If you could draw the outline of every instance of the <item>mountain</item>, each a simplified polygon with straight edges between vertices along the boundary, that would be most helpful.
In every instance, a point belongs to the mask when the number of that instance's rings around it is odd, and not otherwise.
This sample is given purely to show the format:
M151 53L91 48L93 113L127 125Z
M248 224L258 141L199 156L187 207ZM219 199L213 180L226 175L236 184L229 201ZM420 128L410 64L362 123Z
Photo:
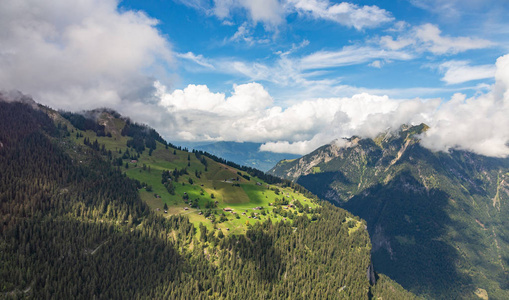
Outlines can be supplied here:
M0 298L61 299L117 299L138 298L203 299L207 298L244 299L306 299L329 298L366 299L407 299L415 297L386 276L374 272L370 255L371 245L364 221L341 209L319 200L301 187L247 167L236 168L222 159L203 152L188 152L165 142L155 130L132 121L111 110L96 110L80 114L61 112L33 103L0 102Z
M259 169L265 172L272 168L279 161L286 159L294 159L300 157L299 155L286 153L279 153L259 151L261 143L243 142L244 143L232 142L217 142L215 143L195 146L194 149L204 151L238 164L247 166Z
M267 173L295 181L320 197L355 214L366 220L373 247L372 252L375 269L386 274L409 290L426 297L448 299L454 298L471 299L509 299L509 159L484 157L467 151L433 152L419 145L419 137L428 127L423 124L417 126L405 126L395 133L388 132L373 139L350 138L342 148L335 143L323 146L297 160L281 161Z

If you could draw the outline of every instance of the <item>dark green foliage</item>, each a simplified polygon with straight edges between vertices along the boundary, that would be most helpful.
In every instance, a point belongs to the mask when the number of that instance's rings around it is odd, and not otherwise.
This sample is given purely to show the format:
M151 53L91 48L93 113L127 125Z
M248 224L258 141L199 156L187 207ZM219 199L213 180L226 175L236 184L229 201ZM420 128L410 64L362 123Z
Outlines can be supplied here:
M433 152L421 146L415 134L422 133L426 125L402 128L399 134L384 134L374 140L351 138L352 147L339 149L332 145L323 146L298 160L281 163L272 170L272 174L290 174L299 183L318 195L344 208L366 220L373 245L373 260L376 270L388 275L407 289L431 298L448 299L457 297L464 298L478 298L474 293L478 288L487 290L490 299L509 299L508 271L509 243L509 189L507 184L509 177L509 159L490 158L463 151Z
M132 123L129 119L125 119L126 123L124 127L121 132L122 135L131 137L133 138L127 141L127 146L135 149L138 153L142 153L145 149L145 147L154 150L156 149L156 141L161 143L167 147L168 146L177 149L173 144L168 143L153 129L145 125L141 125L136 123ZM152 153L149 149L149 156Z
M137 190L142 184L128 178L96 151L82 145L73 144L52 135L55 129L51 120L44 114L27 106L0 102L0 230L0 297L39 299L198 299L218 298L233 299L322 299L327 298L368 299L370 287L366 277L366 269L370 262L370 242L366 231L362 229L350 232L344 221L352 216L343 210L325 203L315 214L316 223L305 217L295 217L293 224L267 222L254 224L246 234L225 236L200 224L198 233L185 216L160 217L151 212L139 197ZM167 177L187 173L185 169L166 173ZM392 288L383 286L381 289L390 300Z
M266 174L264 172L254 168L239 165L233 162L225 160L209 153L203 151L193 150L193 153L198 153L198 155L207 157L215 161L232 167L248 173L253 176L261 179L270 184L284 183L284 180L274 176Z
M410 300L419 299L415 295L407 291L402 287L399 284L395 283L386 276L382 274L377 274L376 285L372 287L370 291L372 295L371 299L379 299L402 300Z
M68 120L72 125L78 129L83 131L90 130L94 131L98 136L106 136L105 129L104 125L100 125L94 120L93 116L84 116L83 114L79 114L70 112L60 111L60 115Z
M276 176L266 173L255 168L248 167L239 165L235 163L218 157L209 153L203 151L193 150L195 154L201 157L204 156L209 158L215 161L232 167L248 173L253 177L256 177L270 184L280 184L284 187L291 187L295 191L301 193L309 198L316 198L316 196L309 192L306 188L287 179L282 179ZM249 180L247 177L244 179Z

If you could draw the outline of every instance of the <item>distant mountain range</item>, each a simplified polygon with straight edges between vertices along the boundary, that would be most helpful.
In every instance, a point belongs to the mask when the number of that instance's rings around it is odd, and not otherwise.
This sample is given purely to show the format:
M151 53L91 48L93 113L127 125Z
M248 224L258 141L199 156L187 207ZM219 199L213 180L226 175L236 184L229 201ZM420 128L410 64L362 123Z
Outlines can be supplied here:
M423 124L419 126L403 127L399 132L382 134L373 139L350 138L346 147L339 147L334 143L323 146L299 159L282 161L267 173L296 181L320 197L348 210L366 220L371 237L374 265L376 269L388 275L409 290L428 297L448 299L509 299L509 159L491 158L464 151L433 152L419 145L419 137L428 127Z
M300 157L300 155L285 153L262 152L258 150L262 144L260 143L245 142L241 143L237 142L227 142L226 141L203 145L199 145L192 147L197 150L201 150L215 155L244 166L253 167L263 171L267 171L276 165L280 161L286 159L294 159Z

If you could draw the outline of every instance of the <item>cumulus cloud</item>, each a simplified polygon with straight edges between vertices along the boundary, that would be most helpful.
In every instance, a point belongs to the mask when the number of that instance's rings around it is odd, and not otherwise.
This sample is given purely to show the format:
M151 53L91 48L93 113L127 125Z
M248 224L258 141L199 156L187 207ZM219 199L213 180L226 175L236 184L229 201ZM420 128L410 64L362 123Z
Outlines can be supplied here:
M454 95L451 100L443 104L437 112L430 124L431 128L423 138L422 144L430 149L446 151L451 148L463 149L489 156L504 157L509 155L509 112L509 54L497 59L495 76L496 82L493 88L489 93L467 99L465 95L461 94Z
M345 143L340 143L344 137L359 136L373 138L382 132L388 130L396 130L403 124L419 124L423 122L429 122L433 113L440 104L440 100L421 100L417 99L404 101L391 99L386 96L375 96L364 93L356 95L350 98L337 98L327 99L324 104L329 110L328 118L324 118L322 128L317 128L318 132L310 139L306 140L268 142L261 146L260 150L276 152L302 154L308 153L322 145L335 141L338 146L349 146Z
M271 112L281 110L277 107L273 107L273 99L259 83L252 83L234 86L232 94L228 97L223 93L213 93L205 85L190 85L184 89L168 92L166 87L158 82L155 83L156 92L155 96L160 99L159 105L167 110L176 120L177 128L168 132L163 129L162 132L170 139L199 141L204 140L234 140L238 141L247 140L262 140L267 133L263 118L271 115Z
M0 82L3 89L18 89L30 94L43 103L56 107L75 110L92 108L100 106L121 107L123 102L152 96L153 87L150 75L157 72L157 64L171 64L173 55L169 44L156 28L157 21L138 11L118 11L117 1L111 0L66 1L6 0L0 2Z
M268 142L260 149L265 151L298 153L304 154L337 138L358 135L373 137L386 128L395 128L402 124L428 121L429 116L438 105L439 101L423 101L419 100L407 101L393 100L386 96L377 96L364 93L348 98L321 98L299 102L284 109L275 105L269 93L258 82L234 86L230 96L212 92L205 85L190 85L184 89L168 92L164 85L156 83L156 97L160 99L159 105L164 108L174 116L176 122L172 132L166 132L169 138L175 140L222 140Z
M488 65L470 66L468 62L450 61L438 67L444 74L443 80L451 84L495 76L495 83L487 93L470 98L460 94L445 102L435 99L399 100L357 91L352 97L314 98L308 95L306 101L299 101L284 108L277 105L265 87L255 82L233 86L230 93L217 93L202 85L189 85L183 89L171 90L165 82L166 71L157 68L161 64L171 65L174 55L168 42L156 29L157 21L140 12L128 10L119 11L116 0L86 0L75 2L61 1L5 0L0 3L0 81L2 90L17 89L34 96L36 100L54 107L75 110L108 106L156 128L169 140L209 141L220 140L265 142L262 150L304 154L326 143L354 135L372 138L382 131L405 124L427 123L431 128L422 138L422 144L434 150L463 149L490 156L509 156L509 55L498 58L495 69ZM375 68L387 60L410 60L416 52L404 51L407 47L422 47L433 54L448 54L490 46L491 42L473 38L444 36L435 25L426 24L410 30L413 35L385 38L385 50L367 46L348 46L335 51L318 51L297 59L283 52L273 66L239 61L213 61L191 52L176 55L203 68L244 74L252 80L268 80L281 85L306 86L308 90L334 88L340 93L351 87L340 86L332 79L308 80L314 76L319 77L323 69L371 62ZM282 11L267 12L265 6L257 7L254 0L217 0L214 7L225 7L215 13L227 19L233 9L247 9L253 21L274 24L280 22L272 13L280 15ZM338 6L323 0L310 1L291 1L296 5L312 4L323 10L306 10L315 17L346 9L363 11L361 6ZM282 5L278 1L260 0L265 4ZM196 0L191 3L197 7L204 3ZM378 11L372 7L368 14Z
M296 103L285 108L275 105L273 99L264 87L257 83L235 85L230 95L212 92L205 86L189 85L186 89L169 92L162 84L156 84L157 93L156 98L160 99L159 105L175 116L173 131L167 133L172 139L199 140L226 140L264 142L259 150L266 151L303 154L308 153L320 146L345 137L358 136L372 138L387 130L396 130L403 124L414 124L427 123L431 128L420 137L422 145L436 151L447 151L452 148L472 151L482 155L502 157L509 155L509 70L509 54L497 59L495 76L496 82L488 92L468 99L465 95L458 93L445 102L439 99L392 99L387 96L378 96L366 93L357 94L351 97L310 99Z

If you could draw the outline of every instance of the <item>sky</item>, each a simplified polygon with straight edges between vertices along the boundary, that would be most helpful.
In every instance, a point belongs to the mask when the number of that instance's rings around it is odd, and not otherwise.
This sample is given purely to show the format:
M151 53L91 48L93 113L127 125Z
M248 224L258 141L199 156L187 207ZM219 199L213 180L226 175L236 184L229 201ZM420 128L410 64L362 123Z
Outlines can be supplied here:
M53 108L75 111L104 107L112 108L136 121L150 125L171 142L249 141L263 143L260 150L305 154L324 144L352 136L373 137L382 132L396 130L403 124L427 124L431 127L421 138L422 145L436 151L462 149L489 156L504 157L509 155L509 39L509 0L411 0L377 1L291 0L178 0L117 1L113 0L2 0L0 4L0 91L18 90Z

